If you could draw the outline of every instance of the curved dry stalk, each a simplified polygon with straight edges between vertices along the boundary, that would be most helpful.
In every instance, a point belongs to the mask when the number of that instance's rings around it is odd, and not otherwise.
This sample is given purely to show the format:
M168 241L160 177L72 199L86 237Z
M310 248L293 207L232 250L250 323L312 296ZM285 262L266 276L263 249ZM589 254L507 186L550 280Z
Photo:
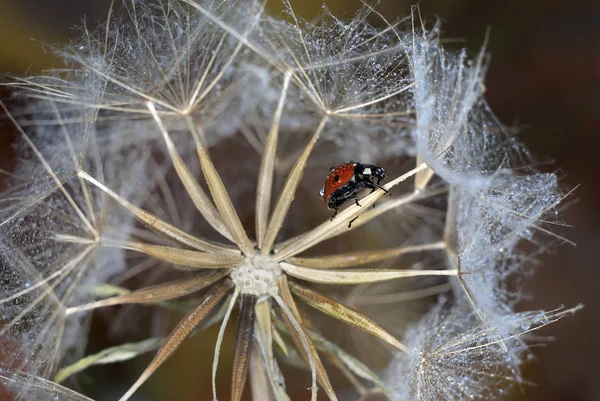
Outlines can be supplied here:
M336 355L331 353L327 353L327 358L331 364L338 368L338 369L350 383L358 393L361 398L367 393L367 389L355 376L346 366L342 360Z
M225 330L227 324L229 320L236 301L240 293L240 289L236 286L233 294L231 298L221 325L219 331L216 343L215 344L215 351L213 359L212 372L212 383L213 401L217 401L216 388L216 376L218 367L219 359L220 352Z
M361 205L354 204L339 213L336 217L325 222L292 243L281 249L275 254L274 259L277 261L281 261L293 256L309 248L318 243L341 227L345 225L360 214L362 210L366 210L378 200L382 196L387 193L379 189L361 199ZM423 169L427 168L427 164L421 164L420 166L400 176L383 186L388 191L396 185L405 180L411 177ZM409 201L407 196L405 202ZM415 196L419 192L414 192Z
M52 380L56 383L62 383L67 379L90 368L90 367L108 363L121 362L133 359L144 353L157 350L164 344L164 337L155 337L133 343L126 343L106 348L94 354L88 355L69 365L62 368L55 373Z
M191 294L209 286L229 274L229 270L221 270L206 276L195 276L190 278L186 278L148 287L129 293L112 297L94 302L74 307L67 308L65 313L67 316L74 313L91 310L103 307L125 304L144 304L162 302L171 300Z
M154 230L172 240L176 242L194 249L207 252L232 252L231 249L223 245L217 245L188 234L183 231L160 219L154 215L135 206L126 200L85 172L81 171L77 174L103 191L131 212L136 219L151 229Z
M334 343L325 339L321 335L314 331L309 330L308 333L315 346L319 351L324 352L327 359L342 370L346 372L355 379L359 377L368 381L382 388L389 397L389 392L384 385L378 375L357 359L349 354ZM336 359L341 365L335 363Z
M167 147L168 152L179 178L180 179L196 208L200 213L213 228L227 239L233 241L231 235L224 224L219 213L210 199L198 182L189 170L182 159L175 146L168 132L164 126L162 120L156 111L154 104L148 101L147 106L155 120L162 134Z
M190 117L186 118L188 128L192 134L196 147L197 153L204 176L207 183L215 204L225 224L235 243L246 256L250 257L254 256L255 252L253 245L246 233L224 185L210 158L207 150L203 145L202 136L203 132L201 127L195 125Z
M238 322L238 326L236 338L232 378L232 384L231 401L240 401L243 394L243 391L246 383L248 366L251 355L251 348L254 331L256 296L246 294L242 295L240 312Z
M166 246L149 244L140 242L127 241L119 245L120 248L137 251L148 255L160 260L177 265L179 270L189 270L196 271L199 269L223 268L228 269L236 267L243 263L245 259L242 255L238 255L231 253L220 252L216 253L208 253Z
M322 295L314 291L289 281L289 287L292 292L314 308L345 323L378 337L402 351L408 353L407 347L376 323L364 315L357 311Z
M286 344L278 330L274 327L272 327L272 331L273 339L274 341L285 356L289 356L289 350Z
M273 177L276 158L276 154L279 131L279 125L289 84L292 75L288 71L285 75L280 99L275 113L273 117L273 121L264 147L259 174L257 187L256 208L256 232L258 247L261 250L263 241L267 228L268 216L271 199Z
M279 401L275 399L271 390L271 386L269 377L266 366L260 355L260 350L256 344L255 344L250 356L250 369L249 369L251 393L252 395L251 400L257 400L262 399L268 401Z
M264 394L269 394L271 399L278 401L290 401L285 390L284 379L280 371L275 358L273 350L273 341L279 341L278 334L272 324L270 300L267 299L257 303L255 310L256 314L255 333L256 347L262 356L261 369L265 372L260 374L265 376L266 384L257 384L267 389L258 398L256 395L254 382L252 382L253 396L256 400L264 398ZM251 357L257 357L254 353Z
M307 331L303 325L300 325L310 350L311 356L315 364L318 381L325 390L328 396L331 401L336 401L337 397L330 382L328 375L322 362ZM278 287L281 297L297 321L302 322L301 317L290 291L287 279L283 274L278 281ZM299 334L295 329L287 315L284 314L284 320L295 344L297 348L300 352L304 360L308 363L310 358L305 349L301 338Z
M445 248L445 242L440 241L433 243L419 245L405 246L389 249L353 252L336 255L332 255L317 257L302 258L298 257L291 258L287 261L297 266L304 267L308 267L320 269L335 269L344 268L376 262L382 261L400 256L404 254L433 250L440 250Z
M289 174L282 189L267 228L263 245L261 251L261 256L269 256L276 238L288 213L289 208L295 196L296 191L302 177L309 157L315 144L323 130L327 122L327 117L323 117L313 136L296 162Z
M348 285L372 283L387 281L401 278L425 276L457 276L457 270L405 270L383 269L354 269L348 270L320 269L306 268L283 262L280 265L285 272L292 276L315 283Z
M264 300L257 303L255 307L256 323L256 339L259 344L264 346L266 350L269 354L266 362L271 366L274 360L272 345L273 344L271 310L270 301Z
M171 332L163 345L159 350L153 360L138 379L120 399L119 401L127 401L139 387L163 364L166 359L170 357L179 346L196 327L206 318L225 296L231 287L231 283L227 278L215 286L205 295L200 303L182 319L175 329Z
M285 316L289 321L293 329L292 332L297 333L301 346L299 349L303 349L307 356L309 366L311 373L312 386L311 387L311 401L317 401L317 393L318 389L317 384L317 380L316 363L310 347L310 340L300 322L296 318L283 299L276 293L272 293L271 295L283 311Z

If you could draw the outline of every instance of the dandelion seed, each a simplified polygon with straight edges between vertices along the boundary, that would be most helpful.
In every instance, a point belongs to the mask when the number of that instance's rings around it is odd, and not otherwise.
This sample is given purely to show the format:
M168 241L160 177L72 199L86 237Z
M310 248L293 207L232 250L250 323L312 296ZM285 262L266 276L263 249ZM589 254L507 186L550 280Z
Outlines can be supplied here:
M427 400L493 399L507 392L510 386L527 383L518 370L521 360L528 351L526 340L529 333L555 321L578 310L580 306L567 310L557 310L550 312L530 312L513 315L510 329L484 325L468 303L449 305L443 300L427 314L416 328L409 330L405 339L407 346L412 350L407 354L400 354L388 369L388 380L392 389L392 400L414 399ZM506 345L510 351L505 352L502 345Z

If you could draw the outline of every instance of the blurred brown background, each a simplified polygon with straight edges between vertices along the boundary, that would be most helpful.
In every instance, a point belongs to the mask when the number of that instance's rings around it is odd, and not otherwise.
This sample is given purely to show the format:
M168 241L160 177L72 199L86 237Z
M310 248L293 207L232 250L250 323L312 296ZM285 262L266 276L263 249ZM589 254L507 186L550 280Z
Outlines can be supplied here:
M505 124L522 127L521 138L541 160L554 161L544 169L560 172L566 188L579 187L572 198L578 200L565 211L564 220L575 227L559 232L576 243L576 247L564 245L545 258L545 264L529 284L532 299L524 308L553 308L562 304L572 306L581 302L587 306L584 310L545 329L543 334L555 336L555 341L535 351L538 359L525 367L527 377L540 385L516 391L511 400L578 401L600 401L600 273L598 269L600 240L600 2L589 0L535 0L523 1L453 0L420 0L421 12L430 20L442 18L446 38L461 39L464 45L475 52L483 42L487 29L491 34L488 49L493 57L487 80L487 98L493 109ZM105 18L111 0L0 0L0 71L19 75L32 74L49 67L60 65L43 44L64 43L78 34L72 28L85 17L91 26ZM179 382L202 387L194 401L207 399L208 387L202 376L209 377L209 372L183 363L183 356L203 349L212 357L212 346L195 343L185 347L169 366L179 369L164 376L172 387ZM405 16L412 3L404 0L381 0L378 9L390 20ZM8 168L11 163L10 137L3 128L0 132L0 168ZM321 9L321 0L298 0L291 2L301 15L309 17ZM351 16L360 3L356 1L328 0L327 4L339 15ZM178 389L163 390L152 399L177 400ZM90 384L100 395L108 377ZM224 357L222 367L232 363ZM206 365L199 357L196 365ZM4 99L9 94L0 88Z

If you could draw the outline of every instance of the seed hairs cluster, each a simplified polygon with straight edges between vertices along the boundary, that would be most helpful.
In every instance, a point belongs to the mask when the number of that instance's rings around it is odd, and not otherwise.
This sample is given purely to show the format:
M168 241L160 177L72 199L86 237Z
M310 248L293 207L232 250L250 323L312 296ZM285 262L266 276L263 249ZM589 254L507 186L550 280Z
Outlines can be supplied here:
M537 172L534 158L496 118L484 100L486 55L444 49L438 24L424 24L417 10L405 20L393 23L367 4L346 22L325 10L315 21L301 21L287 0L282 18L268 16L262 0L125 0L112 6L107 21L96 28L82 27L80 38L56 51L66 66L41 76L5 79L15 96L0 104L6 125L17 134L18 161L13 171L0 171L7 188L0 197L0 382L20 400L91 400L78 392L78 378L94 365L123 363L151 352L151 361L116 399L125 401L134 396L183 342L214 325L219 329L212 354L198 356L211 367L213 400L227 397L239 401L246 390L254 400L287 401L299 382L307 399L352 400L491 400L530 383L519 371L532 343L542 341L531 333L579 309L516 312L523 295L522 284L536 266L536 256L552 243L567 241L552 232L561 223L557 208L564 197L555 174ZM361 192L359 202L348 202L333 219L318 194L330 167L351 159L384 167L388 176L379 189ZM146 333L147 338L90 353L86 344L92 318L105 319L113 334ZM226 331L235 326L232 367L219 365ZM217 392L217 372L231 372L230 395Z

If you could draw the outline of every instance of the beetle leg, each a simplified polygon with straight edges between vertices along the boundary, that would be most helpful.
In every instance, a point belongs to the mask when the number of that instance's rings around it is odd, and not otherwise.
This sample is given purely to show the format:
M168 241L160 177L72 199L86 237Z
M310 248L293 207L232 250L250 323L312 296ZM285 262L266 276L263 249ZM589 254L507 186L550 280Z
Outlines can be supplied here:
M378 184L371 182L367 182L369 183L365 183L365 186L372 189L371 193L372 193L377 189L379 189L383 191L387 194L390 195L390 192L382 186Z
M334 209L335 211L331 218L330 217L330 221L332 221L338 213L339 211L339 209L337 208Z
M352 223L359 217L357 215L354 219L350 220L348 224L348 228L351 228Z
M359 199L357 198L355 198L355 204L360 207L361 206L359 202Z

